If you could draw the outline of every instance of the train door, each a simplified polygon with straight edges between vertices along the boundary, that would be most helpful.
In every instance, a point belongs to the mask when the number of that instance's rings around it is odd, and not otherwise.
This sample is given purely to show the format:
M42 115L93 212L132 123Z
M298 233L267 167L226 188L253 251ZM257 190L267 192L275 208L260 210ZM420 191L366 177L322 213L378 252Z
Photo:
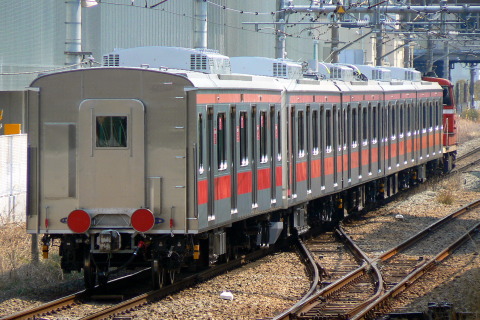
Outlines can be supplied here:
M420 143L419 147L420 155L420 159L422 160L426 158L426 151L427 129L427 119L426 106L426 102L422 99L420 100L419 109L419 113L420 137L419 141Z
M289 166L289 175L288 173L289 180L288 187L289 185L288 197L292 199L296 198L296 162L297 158L295 154L296 146L295 131L296 133L296 124L295 107L292 105L289 111L288 132L288 141L287 148L288 146Z
M407 99L405 102L405 112L406 116L405 123L405 153L404 164L407 165L412 159L412 155L413 145L412 141L413 137L412 130L412 110L411 99Z
M333 144L332 151L333 149L333 161L334 165L333 172L333 188L334 190L342 188L341 182L343 181L343 159L344 141L345 133L343 123L343 109L341 104L337 106L333 106Z
M387 153L386 151L387 169L389 173L392 169L392 161L393 129L394 119L392 104L389 102L387 106L386 113L386 141L387 147L386 145Z
M311 117L311 107L307 104L306 111L306 116L304 121L305 123L305 130L306 134L305 138L305 151L304 151L306 159L306 166L307 164L306 173L306 191L307 195L311 194L312 176L311 177L312 171L311 161L312 157L312 152L311 148L312 142L312 133L311 126L312 128Z
M214 164L214 148L213 144L214 130L214 110L213 106L209 106L207 109L206 139L207 149L207 161L206 165L207 175L207 187L208 185L207 194L207 213L208 221L215 219L214 212L214 206L215 202L214 191L214 187L215 173L213 169Z
M233 160L237 162L236 171L236 186L237 210L239 215L242 216L250 214L252 209L252 189L253 185L252 178L252 159L251 155L252 143L253 138L251 137L252 131L252 121L251 123L252 114L250 111L250 105L242 104L238 104L236 107L236 133L236 139L238 147L236 159Z
M145 172L144 137L145 133L144 122L144 105L140 101L132 99L92 99L81 102L79 109L79 138L79 147L77 156L79 192L79 207L86 208L139 208L145 206Z
M377 148L378 156L378 173L385 173L386 162L385 157L386 154L385 149L386 139L385 141L386 131L386 126L387 128L386 121L387 121L385 107L384 103L378 103L377 107L378 121L375 123L379 123L376 131L378 139L378 150Z
M399 114L399 146L397 155L398 159L397 158L397 163L400 167L404 167L406 163L405 158L406 160L406 140L407 140L405 128L405 119L406 115L405 110L405 105L403 101L400 105Z
M295 197L299 200L305 200L307 195L308 171L307 155L308 151L307 147L307 131L308 115L306 106L302 105L297 105L295 111L296 124L294 132L295 147L294 151L295 165L295 179L292 181L295 186Z
M209 185L210 179L208 170L211 158L209 155L209 150L208 141L207 136L209 136L209 130L206 129L210 120L208 115L208 111L204 108L197 108L197 129L196 162L196 182L197 188L195 196L197 205L196 214L197 217L208 217L211 213L209 198Z
M394 165L396 169L398 169L400 165L400 146L402 142L402 131L401 126L403 119L402 121L401 108L401 104L397 101L395 105L395 109L394 112L395 118L394 123L395 121L394 130L395 128L394 135L395 142L394 153Z
M350 162L350 153L349 142L351 138L351 128L349 124L349 120L351 116L350 111L350 105L343 105L342 110L341 131L343 139L342 140L341 149L337 159L339 159L338 169L341 173L340 180L342 183L339 188L345 188L351 180Z
M322 132L322 162L321 166L322 170L321 187L327 193L334 191L334 186L337 182L337 158L336 158L338 151L336 148L339 133L337 129L338 128L337 117L337 106L326 105L321 108Z
M209 151L209 162L210 166L209 179L209 201L210 205L209 210L209 221L215 220L216 224L225 221L230 220L231 204L231 165L228 164L231 163L228 146L230 132L229 127L230 106L226 105L216 105L218 106L208 108L208 120L207 131L210 139L206 140L213 142Z
M278 177L277 168L277 163L278 159L277 156L279 152L277 149L278 146L277 139L279 139L278 132L278 124L279 116L277 119L277 111L275 105L270 105L270 122L269 132L270 142L269 140L270 148L270 158L269 164L271 185L270 186L270 201L273 206L277 203L277 181Z
M365 126L367 131L365 136L363 137L368 140L367 141L368 155L368 165L367 172L364 172L370 176L371 176L373 171L374 165L373 149L374 147L373 141L374 131L374 126L376 126L377 125L373 123L373 111L372 104L373 103L369 102L367 110L367 119L363 126Z
M350 133L347 144L348 156L348 184L357 184L360 173L361 158L360 135L360 127L359 125L361 116L360 111L361 109L357 103L352 103L349 107L349 113L348 111L349 119L349 133Z
M252 105L251 119L252 123L251 130L252 151L251 156L252 161L251 165L252 179L252 189L251 194L252 208L258 208L258 182L257 175L258 165L257 160L258 162L257 138L258 138L257 133L258 128L257 127L257 107Z
M255 150L256 158L256 171L254 174L256 182L254 188L256 195L256 203L258 206L259 210L265 210L271 208L272 184L272 165L270 139L271 128L270 117L271 110L269 105L257 105L256 126L256 152Z
M434 124L433 126L434 118L434 108L433 101L430 100L428 104L428 134L427 153L429 155L434 154Z
M318 104L311 106L311 135L310 133L311 139L309 151L310 155L310 179L309 190L313 197L319 196L321 192L321 172L322 168L321 159L321 155L323 152L321 148L320 123L320 114L321 112Z
M238 120L236 109L233 105L230 111L230 152L232 161L231 162L231 188L232 192L231 197L231 214L236 214L238 211L238 199L237 184L238 176L237 178L238 168L238 143L239 126L237 126Z

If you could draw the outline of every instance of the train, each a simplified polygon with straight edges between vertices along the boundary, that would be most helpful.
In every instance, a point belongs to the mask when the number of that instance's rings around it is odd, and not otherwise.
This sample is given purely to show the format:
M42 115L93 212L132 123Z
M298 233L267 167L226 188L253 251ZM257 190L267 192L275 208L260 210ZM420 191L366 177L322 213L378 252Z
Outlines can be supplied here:
M301 235L314 228L331 226L350 214L360 211L430 177L450 171L454 166L456 154L455 104L451 82L445 79L421 78L420 72L410 69L318 63L298 64L287 60L252 57L229 58L213 50L167 47L143 47L119 50L105 55L102 66L44 74L35 79L27 90L28 172L27 233L42 235L44 256L54 241L58 241L62 269L66 272L83 270L86 289L105 283L110 276L124 269L151 267L153 286L157 288L172 282L181 270L203 268L235 258L251 250L268 247L292 235Z

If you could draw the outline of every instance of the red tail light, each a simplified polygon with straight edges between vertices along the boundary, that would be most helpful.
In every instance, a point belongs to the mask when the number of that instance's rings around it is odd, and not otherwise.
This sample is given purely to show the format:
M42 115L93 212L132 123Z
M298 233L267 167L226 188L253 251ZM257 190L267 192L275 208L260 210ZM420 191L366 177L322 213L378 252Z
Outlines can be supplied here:
M146 209L138 209L132 214L131 219L131 224L134 229L139 232L146 232L153 228L153 227L155 223L155 218L153 214L150 210Z
M84 233L90 228L91 224L91 219L89 214L83 210L73 210L69 215L67 219L67 222L68 226L73 232L78 233Z

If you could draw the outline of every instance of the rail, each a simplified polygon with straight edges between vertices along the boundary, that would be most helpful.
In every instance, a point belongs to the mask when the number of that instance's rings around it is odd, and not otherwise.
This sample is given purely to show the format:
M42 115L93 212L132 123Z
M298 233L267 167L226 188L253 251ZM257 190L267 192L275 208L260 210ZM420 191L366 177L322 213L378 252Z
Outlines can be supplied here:
M478 223L456 241L445 249L429 262L422 265L392 288L386 292L382 290L384 286L383 277L376 266L378 262L387 260L410 247L421 240L429 234L469 211L480 206L480 200L477 200L453 212L447 216L432 224L397 246L387 251L379 257L372 260L364 256L364 263L358 268L352 271L340 279L311 296L302 303L297 304L274 319L294 319L300 317L330 296L373 270L376 275L376 280L378 283L375 294L365 302L359 304L347 312L343 317L354 320L371 318L374 311L383 305L389 298L394 297L407 288L424 274L433 268L440 262L450 255L453 251L470 238L472 234L479 231L480 223ZM350 238L339 228L339 235L345 238L349 244L356 246Z

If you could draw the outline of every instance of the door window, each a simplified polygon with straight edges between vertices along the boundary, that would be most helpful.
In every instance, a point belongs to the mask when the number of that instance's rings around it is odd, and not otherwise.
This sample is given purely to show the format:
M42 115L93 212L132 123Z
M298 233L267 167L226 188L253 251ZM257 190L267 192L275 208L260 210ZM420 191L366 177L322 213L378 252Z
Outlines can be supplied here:
M127 147L127 116L96 116L96 147L105 148L123 148Z

